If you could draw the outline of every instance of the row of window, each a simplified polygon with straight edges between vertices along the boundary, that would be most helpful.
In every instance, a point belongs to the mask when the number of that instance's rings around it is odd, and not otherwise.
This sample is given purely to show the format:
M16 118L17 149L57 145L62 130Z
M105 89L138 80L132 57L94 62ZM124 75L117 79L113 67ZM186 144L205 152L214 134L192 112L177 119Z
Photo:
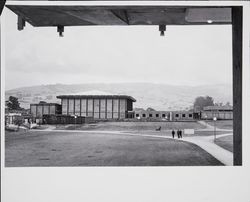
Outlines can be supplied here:
M87 112L106 112L123 112L125 113L127 106L126 107L127 104L125 99L99 99L62 99L62 114L79 113L80 113L80 111L84 113Z
M189 119L190 118L194 117L193 116L192 114L188 114ZM186 116L187 114L182 114L182 118L186 118ZM179 114L175 114L175 117L178 118L179 116Z
M181 114L182 118L186 118L186 116L187 114ZM155 114L155 117L158 118L160 117L160 114ZM166 117L166 114L161 114L161 117L164 118ZM188 114L189 119L190 118L194 117L193 116L192 114ZM142 114L142 117L145 118L147 117L146 114ZM148 114L148 117L153 117L153 114ZM175 117L178 118L179 118L179 114L175 114ZM140 114L136 114L136 117L140 117Z
M161 116L159 114L155 114L155 117L158 118ZM161 117L164 118L166 117L166 114L162 114ZM146 114L142 114L142 117L145 118L146 118ZM147 116L152 117L153 117L153 114L150 114ZM136 114L136 117L140 117L140 114Z

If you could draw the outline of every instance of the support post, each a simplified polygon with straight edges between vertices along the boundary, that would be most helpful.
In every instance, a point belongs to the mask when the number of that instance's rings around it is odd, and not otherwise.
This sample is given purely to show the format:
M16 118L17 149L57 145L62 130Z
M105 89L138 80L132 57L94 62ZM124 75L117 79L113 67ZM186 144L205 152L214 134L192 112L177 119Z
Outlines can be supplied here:
M236 7L232 7L232 42L233 64L233 133L234 161L234 165L238 166L242 165L242 44L242 36L243 10L242 6L238 6Z
M18 24L18 30L20 31L24 29L25 25L26 24L24 19L20 16L18 16L18 21L17 26Z

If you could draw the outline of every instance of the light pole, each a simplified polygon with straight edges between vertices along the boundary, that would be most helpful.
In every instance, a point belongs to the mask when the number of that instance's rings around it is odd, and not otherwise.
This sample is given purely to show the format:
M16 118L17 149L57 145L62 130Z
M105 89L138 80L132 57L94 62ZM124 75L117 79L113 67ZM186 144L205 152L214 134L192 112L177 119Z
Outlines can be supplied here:
M213 118L214 124L214 142L216 139L216 124L217 118L215 117Z

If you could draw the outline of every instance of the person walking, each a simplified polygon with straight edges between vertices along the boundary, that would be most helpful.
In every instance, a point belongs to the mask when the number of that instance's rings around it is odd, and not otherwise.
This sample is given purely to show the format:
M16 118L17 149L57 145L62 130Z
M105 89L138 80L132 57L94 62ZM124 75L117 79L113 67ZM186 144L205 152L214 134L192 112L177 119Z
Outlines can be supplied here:
M180 130L179 133L180 138L182 138L182 130Z
M173 139L175 136L175 132L176 131L172 130L172 135Z

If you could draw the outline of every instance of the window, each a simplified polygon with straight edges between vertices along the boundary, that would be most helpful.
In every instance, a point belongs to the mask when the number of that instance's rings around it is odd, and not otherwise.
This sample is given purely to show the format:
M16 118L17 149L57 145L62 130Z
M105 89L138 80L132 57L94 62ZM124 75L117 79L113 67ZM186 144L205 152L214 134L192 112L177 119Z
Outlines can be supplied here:
M167 116L164 114L162 114L162 117L165 118Z
M175 114L175 117L179 117L179 114Z
M186 114L182 114L182 117L185 118L186 116Z
M136 114L136 117L139 117L139 114Z
M159 114L156 114L156 117L159 117Z
M142 114L143 117L146 117L146 114Z
M189 118L192 118L192 114L189 114Z
M152 117L152 114L149 114L149 117Z

